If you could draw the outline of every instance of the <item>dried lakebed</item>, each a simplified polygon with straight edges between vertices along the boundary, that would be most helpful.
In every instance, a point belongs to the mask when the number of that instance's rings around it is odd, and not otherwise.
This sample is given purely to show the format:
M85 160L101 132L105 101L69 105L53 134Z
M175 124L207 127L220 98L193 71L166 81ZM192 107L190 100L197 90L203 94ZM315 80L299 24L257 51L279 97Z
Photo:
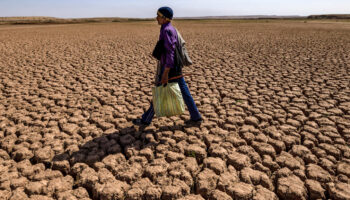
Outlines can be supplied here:
M188 43L187 47L194 62L193 66L184 68L185 73L197 74L186 78L191 92L205 121L199 126L188 126L184 122L190 118L188 112L181 116L155 119L150 127L142 129L133 126L131 120L141 115L148 106L152 95L149 85L153 80L156 62L150 55L159 33L159 26L154 22L66 25L68 26L16 26L16 30L7 25L0 28L0 199L32 199L41 200L52 199L69 200L108 199L228 199L350 199L350 27L342 24L300 23L291 21L268 23L234 23L230 21L195 21L191 22L174 22Z

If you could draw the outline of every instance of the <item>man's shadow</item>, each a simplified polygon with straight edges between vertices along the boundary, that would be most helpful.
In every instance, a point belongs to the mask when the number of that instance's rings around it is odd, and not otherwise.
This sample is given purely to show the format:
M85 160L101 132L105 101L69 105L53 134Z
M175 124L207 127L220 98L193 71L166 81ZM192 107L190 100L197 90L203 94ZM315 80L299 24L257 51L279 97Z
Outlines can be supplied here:
M64 174L68 174L69 170L64 165L61 161L68 161L71 168L76 163L84 163L93 168L95 163L100 162L109 155L114 154L122 153L127 160L133 156L135 151L139 151L145 148L149 148L154 151L158 145L163 143L161 133L165 131L184 131L185 128L195 127L199 127L199 125L183 124L185 125L163 126L156 129L153 127L145 127L131 126L124 128L118 129L113 133L100 136L93 139L80 146L79 149L75 148L70 148L68 147L64 153L54 156L51 163L53 169L59 170Z

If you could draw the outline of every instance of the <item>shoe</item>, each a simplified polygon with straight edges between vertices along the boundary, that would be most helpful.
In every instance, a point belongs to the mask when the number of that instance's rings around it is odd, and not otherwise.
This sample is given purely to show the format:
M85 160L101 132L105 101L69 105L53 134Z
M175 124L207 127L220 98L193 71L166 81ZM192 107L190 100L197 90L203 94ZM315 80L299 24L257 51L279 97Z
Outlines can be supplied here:
M194 120L192 120L192 119L185 122L186 125L200 125L203 121L203 120L201 117L200 119Z
M151 124L149 123L143 122L142 119L136 119L132 120L132 122L134 125L141 126L148 126Z

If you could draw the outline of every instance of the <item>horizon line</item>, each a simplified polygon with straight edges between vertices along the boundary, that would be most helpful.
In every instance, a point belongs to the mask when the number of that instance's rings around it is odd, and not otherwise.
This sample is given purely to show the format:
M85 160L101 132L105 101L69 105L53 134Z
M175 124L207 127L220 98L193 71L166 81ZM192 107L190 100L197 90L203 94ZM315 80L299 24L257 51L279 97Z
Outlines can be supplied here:
M316 15L350 15L350 13L348 14L345 13L341 14L327 13L329 14L320 14L300 15L296 15L298 14L292 15L294 14L286 15L281 15L271 14L267 15L263 14L258 14L238 15L218 15L198 16L184 16L174 17L174 19L179 18L197 18L202 17L200 18L209 17L243 17L262 16L269 16L286 17L293 16L304 17ZM19 17L40 17L64 19L73 19L92 18L114 18L133 19L152 19L156 17L120 17L116 16L112 17L103 16L89 17L64 17L44 16L35 15L29 16L23 16L19 15L17 16L0 16L0 18L9 18L14 17L12 18Z

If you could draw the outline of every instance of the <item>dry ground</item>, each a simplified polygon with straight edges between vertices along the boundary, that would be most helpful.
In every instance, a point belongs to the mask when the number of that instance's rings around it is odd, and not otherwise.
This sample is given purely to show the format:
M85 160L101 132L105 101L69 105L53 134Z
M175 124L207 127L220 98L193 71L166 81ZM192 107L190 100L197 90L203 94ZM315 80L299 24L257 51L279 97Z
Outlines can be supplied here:
M149 55L158 38L159 28L155 22L38 26L0 26L0 199L134 199L281 199L350 199L350 24L313 24L287 21L275 23L235 23L228 21L174 22L188 42L188 49L194 62L193 66L184 68L185 72L194 72L199 74L186 79L196 103L205 120L198 128L183 124L189 117L188 112L179 117L154 119L152 126L140 130L132 125L131 120L141 115L148 106L151 94L150 84L154 78L155 61Z

